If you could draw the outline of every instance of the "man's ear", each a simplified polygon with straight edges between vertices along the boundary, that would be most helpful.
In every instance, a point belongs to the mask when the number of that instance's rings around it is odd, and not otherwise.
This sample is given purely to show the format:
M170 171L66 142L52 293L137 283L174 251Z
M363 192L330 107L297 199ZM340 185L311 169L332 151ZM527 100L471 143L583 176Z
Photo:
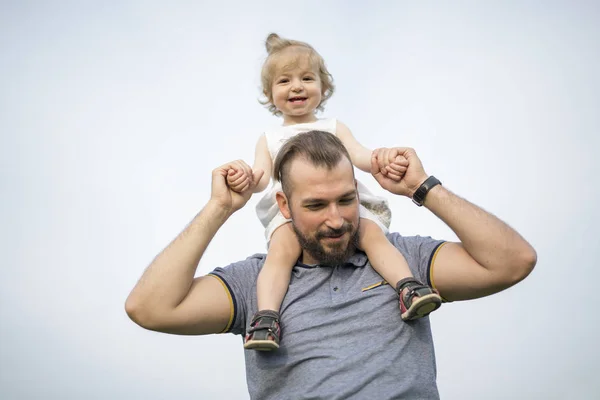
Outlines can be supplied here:
M283 216L287 219L291 219L291 215L289 202L286 196L282 191L278 191L276 194L276 199L280 210Z

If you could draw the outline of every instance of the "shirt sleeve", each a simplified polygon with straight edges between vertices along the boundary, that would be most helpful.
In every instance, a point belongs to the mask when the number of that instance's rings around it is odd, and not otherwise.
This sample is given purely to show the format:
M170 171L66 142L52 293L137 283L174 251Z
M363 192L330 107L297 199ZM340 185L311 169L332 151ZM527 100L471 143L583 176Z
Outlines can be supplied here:
M443 240L437 240L427 236L402 236L398 233L390 233L389 238L394 245L405 257L413 274L413 276L423 283L435 288L432 276L432 269L439 249L447 242Z
M262 254L256 254L242 261L231 264L225 267L219 267L208 274L219 280L228 294L231 306L231 312L229 321L222 333L244 334L247 317L247 313L256 298L256 282L259 270L263 263L265 256Z

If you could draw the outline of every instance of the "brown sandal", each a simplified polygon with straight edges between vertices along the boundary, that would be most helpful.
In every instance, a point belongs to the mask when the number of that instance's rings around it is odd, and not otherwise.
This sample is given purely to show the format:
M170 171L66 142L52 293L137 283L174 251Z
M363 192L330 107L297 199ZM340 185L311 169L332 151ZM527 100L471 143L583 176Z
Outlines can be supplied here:
M401 312L401 318L405 321L415 320L426 316L440 307L442 302L441 296L437 290L422 284L414 278L410 277L399 281L396 286L396 290L399 296L399 304Z
M244 348L262 351L271 351L279 348L279 344L281 332L280 323L280 316L278 312L270 310L264 310L256 312L251 322L250 327L245 337L244 344Z

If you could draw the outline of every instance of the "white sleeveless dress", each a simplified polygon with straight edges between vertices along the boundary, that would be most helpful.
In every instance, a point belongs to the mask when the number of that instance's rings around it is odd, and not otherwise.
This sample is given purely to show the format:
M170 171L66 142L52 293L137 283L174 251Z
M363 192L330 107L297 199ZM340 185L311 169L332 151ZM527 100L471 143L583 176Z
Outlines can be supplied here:
M332 118L330 119L320 119L315 122L276 127L265 132L266 141L273 163L281 147L288 139L300 133L316 130L325 131L336 135L337 119ZM387 202L384 198L373 195L361 182L357 182L360 202L359 210L361 218L367 218L377 223L377 224L387 234L391 220L391 211ZM281 184L274 180L272 186L261 199L256 206L256 211L259 219L265 228L265 236L268 242L270 242L271 234L280 226L290 221L285 218L281 213L277 204L275 195L278 191L282 191Z

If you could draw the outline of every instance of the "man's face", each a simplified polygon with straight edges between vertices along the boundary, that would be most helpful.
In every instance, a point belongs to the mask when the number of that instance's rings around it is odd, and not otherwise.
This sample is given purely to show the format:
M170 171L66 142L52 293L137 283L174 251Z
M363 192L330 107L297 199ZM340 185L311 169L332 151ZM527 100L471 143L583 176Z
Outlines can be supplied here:
M287 218L292 218L292 223L303 250L303 262L309 264L319 264L334 265L343 263L355 252L358 241L359 211L358 195L352 165L348 159L344 157L340 161L337 166L330 170L325 167L316 167L302 158L293 160L290 169L291 195L289 201L282 193L278 193L278 201L283 214Z

